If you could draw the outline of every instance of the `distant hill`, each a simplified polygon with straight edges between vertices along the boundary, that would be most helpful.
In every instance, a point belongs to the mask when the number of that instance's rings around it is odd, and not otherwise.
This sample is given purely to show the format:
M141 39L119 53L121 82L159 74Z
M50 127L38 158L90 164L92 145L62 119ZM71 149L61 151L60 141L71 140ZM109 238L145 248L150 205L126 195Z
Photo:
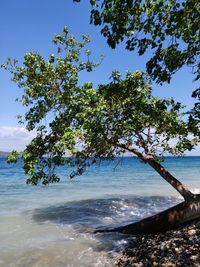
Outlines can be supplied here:
M0 151L0 157L7 157L9 154L9 152Z

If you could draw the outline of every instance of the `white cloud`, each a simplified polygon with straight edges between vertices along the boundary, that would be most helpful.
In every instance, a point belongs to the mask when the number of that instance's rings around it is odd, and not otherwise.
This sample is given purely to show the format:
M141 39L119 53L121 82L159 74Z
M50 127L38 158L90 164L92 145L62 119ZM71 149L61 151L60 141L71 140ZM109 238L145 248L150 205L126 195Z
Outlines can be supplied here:
M25 147L35 136L35 131L29 132L23 127L18 127L4 126L0 126L0 151L4 151L9 152L14 149L20 152L21 151L25 148Z

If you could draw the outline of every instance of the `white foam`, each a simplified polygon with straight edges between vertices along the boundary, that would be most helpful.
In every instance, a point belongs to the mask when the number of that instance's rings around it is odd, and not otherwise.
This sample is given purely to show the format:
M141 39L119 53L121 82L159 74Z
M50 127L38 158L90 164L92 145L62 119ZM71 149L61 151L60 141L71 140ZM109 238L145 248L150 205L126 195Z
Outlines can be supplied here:
M196 194L200 194L200 188L193 188L191 189L192 193Z
M105 217L101 220L104 221L106 222L107 221L113 221L113 218L109 217Z

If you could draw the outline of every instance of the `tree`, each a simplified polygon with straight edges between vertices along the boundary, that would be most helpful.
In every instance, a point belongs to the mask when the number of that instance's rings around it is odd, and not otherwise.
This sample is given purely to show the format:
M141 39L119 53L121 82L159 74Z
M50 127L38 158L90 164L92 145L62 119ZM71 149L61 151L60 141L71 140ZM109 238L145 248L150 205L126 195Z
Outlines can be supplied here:
M152 96L150 81L147 75L138 71L134 73L127 73L123 80L118 70L113 72L110 83L93 88L92 83L78 84L78 73L83 70L91 71L96 65L88 59L84 63L79 59L83 57L81 53L89 39L84 35L84 42L79 42L69 35L66 27L62 35L57 35L53 41L58 47L58 55L52 55L46 60L41 55L33 53L26 53L22 67L17 62L9 60L3 67L10 70L13 75L13 79L24 91L21 101L29 109L25 115L26 128L30 131L36 129L37 135L22 153L23 165L25 172L29 177L26 182L36 185L40 182L45 185L54 182L59 182L59 178L55 173L55 167L67 164L77 168L71 174L71 178L82 173L91 165L101 160L112 159L128 151L142 161L150 166L157 172L183 196L184 202L152 218L148 218L142 225L135 224L109 230L110 231L120 231L126 233L139 233L167 229L189 220L199 217L199 207L200 195L195 195L185 186L168 172L161 164L160 160L166 153L174 155L181 155L187 150L191 150L199 140L193 136L182 117L182 105L171 99L163 99ZM9 162L15 162L19 154L14 150L9 157ZM91 52L86 50L87 58Z
M170 82L172 75L184 66L191 66L196 79L194 80L198 81L200 77L200 64L199 60L200 50L200 8L199 1L193 0L166 0L168 1L159 0L90 0L91 8L91 14L90 19L91 23L97 26L101 26L101 32L106 39L109 46L115 48L119 43L124 41L126 44L126 48L130 51L136 50L140 56L150 49L153 53L151 58L146 62L146 69L151 78L158 83ZM189 126L197 129L200 125L200 87L191 94L198 100L190 113L190 119ZM80 0L74 0L74 2L80 2ZM199 129L198 134L200 135Z

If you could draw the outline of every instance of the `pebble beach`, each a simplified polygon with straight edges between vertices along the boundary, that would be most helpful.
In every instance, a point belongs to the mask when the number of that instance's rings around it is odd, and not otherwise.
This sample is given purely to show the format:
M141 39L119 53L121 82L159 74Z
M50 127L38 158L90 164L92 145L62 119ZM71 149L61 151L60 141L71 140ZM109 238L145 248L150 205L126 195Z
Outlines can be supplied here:
M141 235L135 237L131 237L123 252L120 253L116 258L115 263L117 267L161 267L159 266L168 267L200 267L200 220L198 220L175 230L171 230L164 233L157 234Z

